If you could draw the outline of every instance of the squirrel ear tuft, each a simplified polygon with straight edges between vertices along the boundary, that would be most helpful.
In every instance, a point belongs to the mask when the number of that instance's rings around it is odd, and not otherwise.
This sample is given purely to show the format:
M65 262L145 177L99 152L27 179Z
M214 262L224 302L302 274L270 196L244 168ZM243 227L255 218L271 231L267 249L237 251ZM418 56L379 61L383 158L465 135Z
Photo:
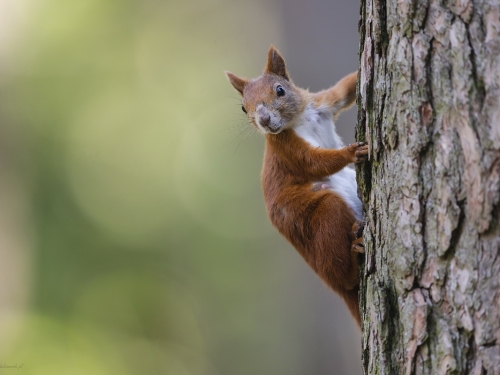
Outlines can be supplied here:
M226 71L226 75L229 81L234 88L243 96L243 92L244 88L248 82L247 80L238 77L230 72Z
M284 59L279 52L274 46L271 46L268 52L268 58L266 66L264 71L267 73L275 74L287 80L289 80L288 72L287 72Z

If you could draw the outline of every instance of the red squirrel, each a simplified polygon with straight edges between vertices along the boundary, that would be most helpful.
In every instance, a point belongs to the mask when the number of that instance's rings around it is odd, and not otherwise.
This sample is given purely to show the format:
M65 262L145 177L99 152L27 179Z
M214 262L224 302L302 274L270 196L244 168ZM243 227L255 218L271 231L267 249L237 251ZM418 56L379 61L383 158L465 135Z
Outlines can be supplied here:
M265 136L266 142L262 174L262 183L266 207L271 222L278 230L295 248L315 272L335 291L342 297L359 325L360 321L358 296L359 282L357 253L364 251L359 233L362 225L362 205L358 197L354 169L346 168L349 163L358 163L366 160L368 153L367 143L355 143L345 147L336 132L334 121L339 113L352 105L355 100L357 72L345 77L334 86L318 93L311 93L294 85L287 71L284 59L275 47L271 46L263 74L254 80L240 78L230 72L226 72L229 81L242 97L242 109L252 124Z

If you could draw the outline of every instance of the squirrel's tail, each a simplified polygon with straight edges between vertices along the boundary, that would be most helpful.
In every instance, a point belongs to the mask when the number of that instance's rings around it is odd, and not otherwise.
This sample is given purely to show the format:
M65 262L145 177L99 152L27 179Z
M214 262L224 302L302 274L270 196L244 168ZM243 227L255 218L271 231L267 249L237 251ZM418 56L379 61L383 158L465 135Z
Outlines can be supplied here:
M355 319L359 327L361 328L361 318L359 308L359 286L356 286L354 289L347 291L344 292L342 296L346 303L351 313Z

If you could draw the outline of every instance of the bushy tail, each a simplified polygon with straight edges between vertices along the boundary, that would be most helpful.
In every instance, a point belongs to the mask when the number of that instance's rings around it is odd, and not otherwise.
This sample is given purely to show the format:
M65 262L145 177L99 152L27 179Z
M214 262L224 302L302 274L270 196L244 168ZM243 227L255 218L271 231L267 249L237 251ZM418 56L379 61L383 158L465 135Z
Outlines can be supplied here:
M351 290L347 291L344 292L342 296L346 303L351 313L355 319L359 327L361 328L361 318L359 308L359 286L357 286L357 287Z

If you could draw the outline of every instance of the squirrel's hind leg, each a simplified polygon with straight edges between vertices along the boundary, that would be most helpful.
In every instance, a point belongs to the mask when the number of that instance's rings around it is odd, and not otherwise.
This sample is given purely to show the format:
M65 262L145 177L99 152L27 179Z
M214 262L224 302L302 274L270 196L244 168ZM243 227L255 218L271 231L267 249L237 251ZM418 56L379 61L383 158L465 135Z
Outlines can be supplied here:
M353 252L360 253L365 253L365 251L363 241L363 231L365 223L362 221L355 221L352 227L353 238L355 238L351 245L351 249Z

